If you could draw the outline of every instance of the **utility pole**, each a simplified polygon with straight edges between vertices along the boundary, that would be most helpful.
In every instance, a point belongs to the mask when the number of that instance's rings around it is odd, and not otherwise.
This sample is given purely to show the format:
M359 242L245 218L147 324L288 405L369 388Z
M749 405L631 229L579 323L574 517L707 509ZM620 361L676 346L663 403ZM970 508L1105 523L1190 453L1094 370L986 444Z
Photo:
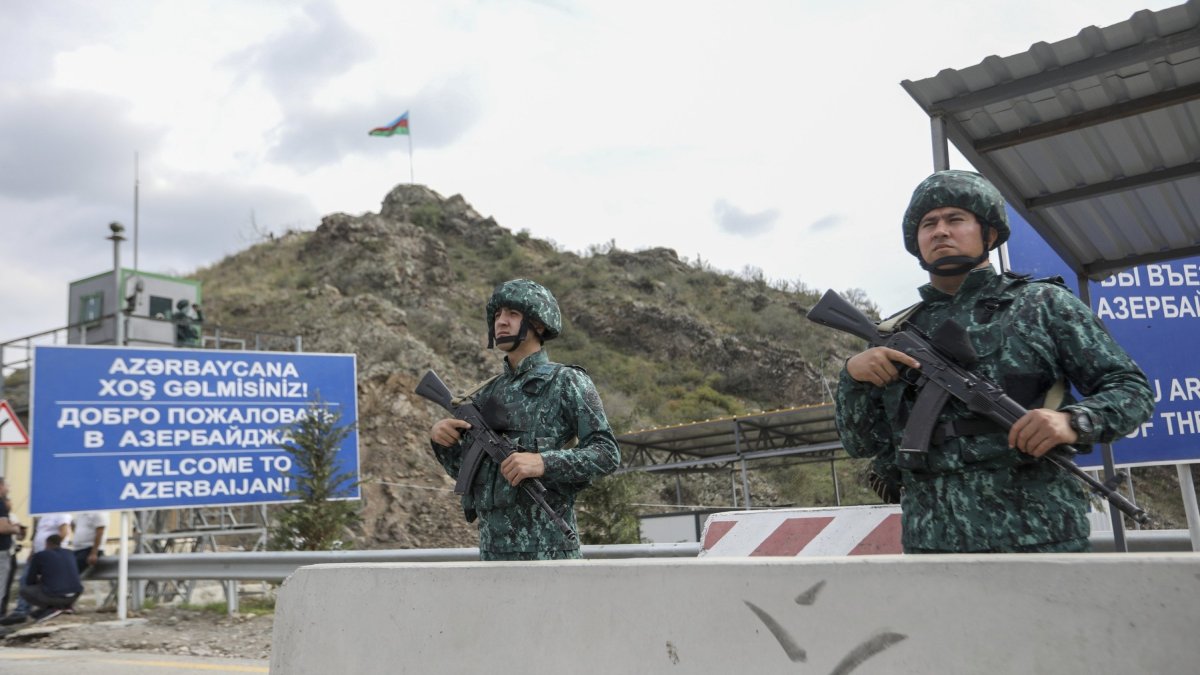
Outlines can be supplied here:
M120 255L120 243L126 239L122 234L124 230L124 226L114 221L108 225L112 234L106 239L113 241L114 295L113 314L115 326L115 346L123 346L125 341L124 328L122 321L123 297L123 292L121 280Z

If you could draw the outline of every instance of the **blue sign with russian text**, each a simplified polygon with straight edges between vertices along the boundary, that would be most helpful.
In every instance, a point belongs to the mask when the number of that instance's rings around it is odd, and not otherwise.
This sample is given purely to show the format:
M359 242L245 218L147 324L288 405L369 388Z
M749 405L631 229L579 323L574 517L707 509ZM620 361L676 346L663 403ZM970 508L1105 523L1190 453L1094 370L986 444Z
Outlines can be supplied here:
M1155 410L1150 420L1112 447L1116 464L1126 466L1185 463L1200 461L1200 360L1194 347L1200 334L1200 256L1136 267L1112 276L1102 282L1089 282L1090 305L1114 338L1122 345L1147 375L1155 395ZM1007 245L1013 271L1030 274L1036 277L1060 275L1078 292L1077 276L1018 213L1008 209L1012 233ZM1099 452L1077 456L1077 464L1090 468L1102 464Z
M310 414L336 415L338 427L357 421L355 356L346 354L144 349L91 346L37 346L34 350L31 416L31 514L96 510L132 510L252 504L290 501L297 469L284 447L291 439L290 429ZM358 499L358 435L352 426L336 453L338 472L354 476L345 485L345 498Z

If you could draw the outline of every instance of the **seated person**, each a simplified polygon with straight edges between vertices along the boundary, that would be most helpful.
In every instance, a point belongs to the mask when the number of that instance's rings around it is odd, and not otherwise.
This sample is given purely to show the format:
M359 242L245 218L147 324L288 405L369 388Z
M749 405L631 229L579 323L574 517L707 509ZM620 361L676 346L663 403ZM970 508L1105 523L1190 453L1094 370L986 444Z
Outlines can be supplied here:
M31 616L36 620L48 618L70 608L83 590L74 553L62 547L62 537L56 534L48 537L45 543L45 549L35 554L29 563L30 567L28 575L29 583L20 589L21 596L28 602L33 609Z

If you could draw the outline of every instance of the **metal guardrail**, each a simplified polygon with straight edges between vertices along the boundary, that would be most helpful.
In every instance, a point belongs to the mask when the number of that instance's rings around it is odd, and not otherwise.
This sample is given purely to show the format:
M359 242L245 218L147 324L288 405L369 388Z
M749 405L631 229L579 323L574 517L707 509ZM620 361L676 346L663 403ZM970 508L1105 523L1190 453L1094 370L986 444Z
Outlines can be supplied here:
M478 560L478 548L443 548L433 549L352 550L307 552L303 551L155 554L130 555L128 578L152 581L179 580L282 581L299 568L308 565L339 563L438 562L472 562ZM700 551L699 543L672 544L589 545L581 547L584 559L615 559L697 557ZM1189 552L1193 550L1188 530L1144 530L1127 532L1127 543L1131 552ZM98 562L89 579L109 580L118 578L118 561L115 556L104 556ZM1114 547L1111 532L1096 532L1090 536L1094 552L1112 552Z
M1175 529L1173 530L1132 530L1126 531L1125 536L1128 551L1136 553L1153 552L1193 552L1189 529ZM1095 531L1090 536L1093 552L1101 553L1114 552L1115 546L1112 531Z
M337 563L438 562L470 562L479 560L478 548L443 548L439 549L405 549L383 550L242 552L220 553L139 554L129 556L128 578L146 580L223 580L280 582L302 566ZM584 559L606 559L696 557L700 548L698 543L671 544L586 545L581 548ZM111 580L118 577L118 559L114 556L104 556L99 561L88 579Z

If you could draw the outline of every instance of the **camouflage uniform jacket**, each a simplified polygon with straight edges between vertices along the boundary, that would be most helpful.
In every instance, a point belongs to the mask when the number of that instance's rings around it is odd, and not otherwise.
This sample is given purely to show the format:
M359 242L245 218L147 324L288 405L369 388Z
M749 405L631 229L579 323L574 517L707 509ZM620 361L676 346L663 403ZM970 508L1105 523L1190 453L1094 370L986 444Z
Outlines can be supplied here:
M1007 447L1007 431L950 437L932 445L925 470L897 469L895 459L916 389L900 380L884 388L853 380L843 368L836 398L836 418L843 445L852 456L872 457L878 474L897 476L902 485L903 541L905 550L972 552L1026 550L1089 536L1086 489L1063 470ZM947 295L927 284L919 290L925 304L909 321L928 335L949 318L964 326L980 359L973 370L1004 387L1009 396L1027 408L1040 407L1048 389L1061 378L1073 384L1086 398L1076 403L1068 393L1061 407L1087 408L1095 425L1095 442L1109 442L1131 431L1152 414L1153 397L1144 374L1109 336L1090 309L1060 283L1030 282L1014 275L997 275L991 266L971 271L955 295ZM950 399L937 423L976 419L959 401Z
M524 448L542 454L546 471L540 479L547 489L546 500L578 532L573 507L577 493L595 479L615 471L620 461L619 450L593 382L582 368L550 362L544 349L525 358L514 370L505 358L505 373L484 387L475 397L478 404L491 400L507 408L510 428L504 435ZM545 513L520 487L513 487L502 476L496 463L484 456L473 484L461 500L469 522L478 514L480 521L480 549L494 553L520 553L577 550L578 542L568 541ZM470 445L469 430L457 446L448 449L433 443L435 455L452 477L457 477L462 451ZM574 447L567 447L575 438L579 443Z

